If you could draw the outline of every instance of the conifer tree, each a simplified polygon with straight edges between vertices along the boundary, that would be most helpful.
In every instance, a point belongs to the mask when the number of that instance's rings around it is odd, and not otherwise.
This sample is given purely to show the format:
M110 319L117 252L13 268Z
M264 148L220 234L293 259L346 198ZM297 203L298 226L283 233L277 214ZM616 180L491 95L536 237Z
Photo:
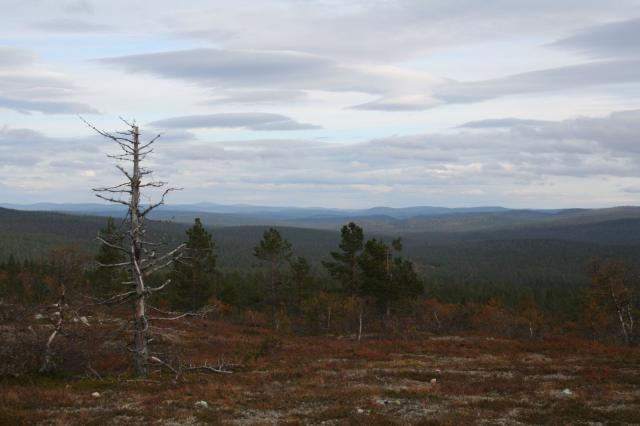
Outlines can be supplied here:
M341 235L341 241L339 245L341 252L331 252L330 255L335 260L331 262L323 261L323 266L327 269L331 276L341 282L344 291L352 296L360 291L358 258L363 248L364 236L363 229L353 222L348 223L350 224L342 226Z
M213 293L213 282L215 275L216 257L214 253L215 245L212 236L204 227L200 219L196 218L193 226L186 231L188 238L183 256L179 261L174 263L172 274L171 302L173 309L196 311L204 306Z
M390 247L382 241L374 238L366 242L362 253L357 260L362 272L362 294L375 298L380 308L386 311L391 303L403 298L418 296L423 290L423 285L414 269L413 263L403 259L399 255L394 258L393 251L399 252L402 248L401 239L395 239Z
M263 237L258 246L254 247L254 256L263 261L268 262L270 269L271 304L274 306L279 303L279 289L281 282L281 270L283 265L291 258L292 252L290 242L283 238L277 229L270 228L264 232Z

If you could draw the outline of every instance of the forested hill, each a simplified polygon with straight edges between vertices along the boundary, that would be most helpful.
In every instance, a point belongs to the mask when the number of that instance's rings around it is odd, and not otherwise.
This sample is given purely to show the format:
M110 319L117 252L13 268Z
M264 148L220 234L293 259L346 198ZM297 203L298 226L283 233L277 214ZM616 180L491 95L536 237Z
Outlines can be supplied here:
M441 226L442 231L414 232L402 232L405 257L415 262L419 272L430 279L470 282L495 282L503 284L555 284L562 285L583 284L587 282L587 265L591 257L619 257L634 267L640 257L640 218L624 218L629 212L608 212L607 216L587 214L580 210L571 220L570 214L547 221L515 226L508 221L503 222L503 227L472 231L448 231L446 226ZM92 252L99 246L94 236L106 223L105 217L48 212L22 211L0 208L0 259L13 255L19 258L32 258L44 256L51 248L67 245L75 245ZM267 225L212 227L220 268L249 268L259 265L253 255L253 250ZM276 225L293 245L296 254L308 257L319 269L320 260L327 258L330 251L335 250L339 240L338 231ZM149 221L149 231L152 237L174 244L184 239L187 223ZM380 237L389 240L389 232L363 222L357 222L363 226L367 237ZM492 221L498 212L484 212L469 215L485 215L487 221Z

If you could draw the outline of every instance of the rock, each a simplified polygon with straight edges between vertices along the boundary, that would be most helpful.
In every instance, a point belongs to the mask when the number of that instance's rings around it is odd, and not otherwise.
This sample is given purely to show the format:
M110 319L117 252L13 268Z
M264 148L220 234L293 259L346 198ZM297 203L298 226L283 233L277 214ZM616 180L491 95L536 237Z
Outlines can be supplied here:
M431 384L435 384L437 383L437 379L436 378L432 378L430 381Z
M208 403L206 401L202 400L200 401L198 401L194 404L196 408L208 408Z
M364 409L360 408L356 408L356 413L358 414L362 414L366 411Z
M90 325L88 321L87 317L83 316L80 317L80 322L87 326L89 326Z
M98 392L94 392L90 395L95 398L100 398L101 396L102 395Z
M566 388L561 392L561 393L568 396L573 395L573 393L570 389Z
M34 317L35 320L40 320L44 318L44 315L43 315L39 313L37 314L35 314Z

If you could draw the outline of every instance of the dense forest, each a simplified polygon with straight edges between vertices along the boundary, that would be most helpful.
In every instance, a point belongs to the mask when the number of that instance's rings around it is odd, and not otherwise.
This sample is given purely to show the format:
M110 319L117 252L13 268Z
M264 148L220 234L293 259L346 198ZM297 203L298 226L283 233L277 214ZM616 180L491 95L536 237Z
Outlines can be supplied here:
M599 245L557 240L488 240L439 243L374 235L352 222L343 226L341 233L299 228L232 227L209 229L198 218L191 227L173 223L149 221L150 234L172 246L184 240L191 255L151 276L155 284L171 277L172 284L165 292L153 296L152 306L174 312L195 312L213 305L233 316L254 312L263 314L275 328L285 328L296 333L395 333L420 332L443 333L474 331L528 338L567 334L612 342L635 341L635 330L625 334L626 320L621 320L617 311L627 309L630 319L638 314L637 286L631 261L639 247L632 245ZM120 261L119 254L92 238L101 227L103 235L116 235L121 223L110 218L3 210L2 234L5 259L0 263L0 286L3 302L32 305L45 304L56 299L56 282L62 280L67 283L67 297L79 305L121 291L127 272L99 266Z

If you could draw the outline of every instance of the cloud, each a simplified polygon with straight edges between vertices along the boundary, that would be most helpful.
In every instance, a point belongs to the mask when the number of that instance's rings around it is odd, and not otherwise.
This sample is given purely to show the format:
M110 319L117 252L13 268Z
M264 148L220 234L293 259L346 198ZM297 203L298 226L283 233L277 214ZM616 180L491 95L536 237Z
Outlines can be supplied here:
M54 33L99 33L113 30L115 28L111 25L88 22L83 20L68 18L55 18L34 23L33 27L39 30Z
M418 105L417 109L427 109L437 105L473 103L513 95L531 94L549 92L555 92L609 85L620 85L640 82L640 75L636 71L640 65L640 47L636 40L640 38L640 17L629 20L616 22L587 28L570 37L561 39L546 46L565 49L585 54L598 59L590 62L513 74L498 78L476 81L449 81L433 88L431 95L436 101L424 104L422 108Z
M601 58L615 58L640 57L640 46L638 42L640 39L640 18L636 18L628 20L619 21L591 27L581 31L570 37L561 39L547 46L571 50L594 57Z
M432 108L442 103L442 102L427 95L410 95L404 96L386 97L362 104L351 107L353 109L367 110L384 111L419 111Z
M493 193L509 186L526 187L550 181L559 182L568 179L591 179L598 177L621 179L633 178L640 164L640 152L627 136L640 133L640 111L622 111L603 117L583 117L560 121L519 120L503 119L503 128L485 127L473 132L437 133L387 137L356 143L331 143L308 140L255 140L208 142L200 140L188 145L167 147L160 161L171 161L171 172L187 188L190 182L206 182L217 187L231 188L246 185L274 185L268 192L284 187L342 191L347 186L356 193L366 188L391 188L395 191L444 191L459 190ZM201 163L218 165L212 169L197 166Z
M144 73L163 78L178 79L217 89L228 90L248 90L284 91L288 96L294 91L316 90L334 92L357 92L373 94L382 94L404 89L409 85L413 90L417 86L425 88L434 81L428 74L421 72L410 72L389 66L364 66L340 63L330 58L305 53L288 51L248 51L201 48L97 59L97 63L118 68L131 73Z
M23 49L11 48L13 47L0 46L0 70L5 69L9 69L30 64L35 61L35 55Z
M72 98L81 91L67 76L50 71L37 61L37 57L29 50L0 47L0 108L7 109L26 114L33 112L40 112L46 114L92 114L99 113L96 109L83 102L79 102Z
M75 14L90 14L94 12L94 8L91 2L87 0L68 0L62 3L62 7L65 12Z
M509 118L486 119L484 120L472 121L464 123L458 126L460 128L475 128L479 129L488 128L508 128L520 125L537 125L541 124L550 123L549 121L516 118L508 117Z
M261 120L211 120L209 116L175 117L175 137L163 138L152 156L147 159L147 166L163 179L188 189L184 196L191 201L216 200L220 202L256 202L255 193L272 204L294 199L300 204L327 203L337 199L357 200L368 205L373 202L385 204L415 200L452 200L451 193L477 197L477 202L503 200L502 194L511 194L509 200L531 199L519 194L539 193L541 188L554 188L575 180L578 186L610 182L609 189L624 200L625 187L638 187L637 171L640 167L640 153L637 136L640 132L640 111L618 111L604 117L580 117L559 121L550 121L504 118L493 119L496 126L464 127L444 133L430 133L387 137L352 143L299 139L210 140L192 137L184 128L218 125L260 125ZM43 194L57 187L57 194L84 189L88 195L91 185L117 183L118 179L109 162L104 161L104 153L115 151L116 147L95 136L71 139L53 138L31 130L5 128L0 131L0 181L10 186ZM33 166L37 166L39 180L32 177ZM590 194L584 193L579 199L588 203ZM546 196L554 196L553 189L545 189Z
M82 113L89 114L98 114L97 110L86 104L74 102L37 100L13 99L0 96L0 108L10 109L20 113L27 114L34 112L40 112L46 114L78 114Z
M205 104L215 105L242 104L270 104L284 102L296 102L304 100L308 97L307 92L300 90L271 90L267 89L261 90L224 90L216 92L217 97L205 102Z
M481 43L490 40L538 35L542 27L549 35L571 31L592 23L594 15L603 20L623 19L638 14L639 8L637 2L617 2L614 8L610 3L598 1L565 0L561 2L550 0L524 1L494 0L490 2L480 2L473 0L445 1L403 0L386 1L374 0L355 0L346 5L342 2L330 0L305 1L293 0L274 2L278 5L237 2L225 7L222 14L220 6L207 4L194 8L195 12L176 15L171 24L174 34L242 50L247 49L302 51L324 56L355 61L387 63L421 57L436 50L466 44Z
M150 123L151 126L158 128L180 128L185 129L208 128L242 128L252 130L295 130L316 129L320 127L309 124L301 123L283 115L270 113L220 113L216 114L183 116L160 120Z
M495 79L473 82L453 82L434 88L433 96L447 103L471 103L511 95L557 91L602 85L640 82L640 74L636 72L640 64L640 60L623 60L617 61L596 62L528 72Z

